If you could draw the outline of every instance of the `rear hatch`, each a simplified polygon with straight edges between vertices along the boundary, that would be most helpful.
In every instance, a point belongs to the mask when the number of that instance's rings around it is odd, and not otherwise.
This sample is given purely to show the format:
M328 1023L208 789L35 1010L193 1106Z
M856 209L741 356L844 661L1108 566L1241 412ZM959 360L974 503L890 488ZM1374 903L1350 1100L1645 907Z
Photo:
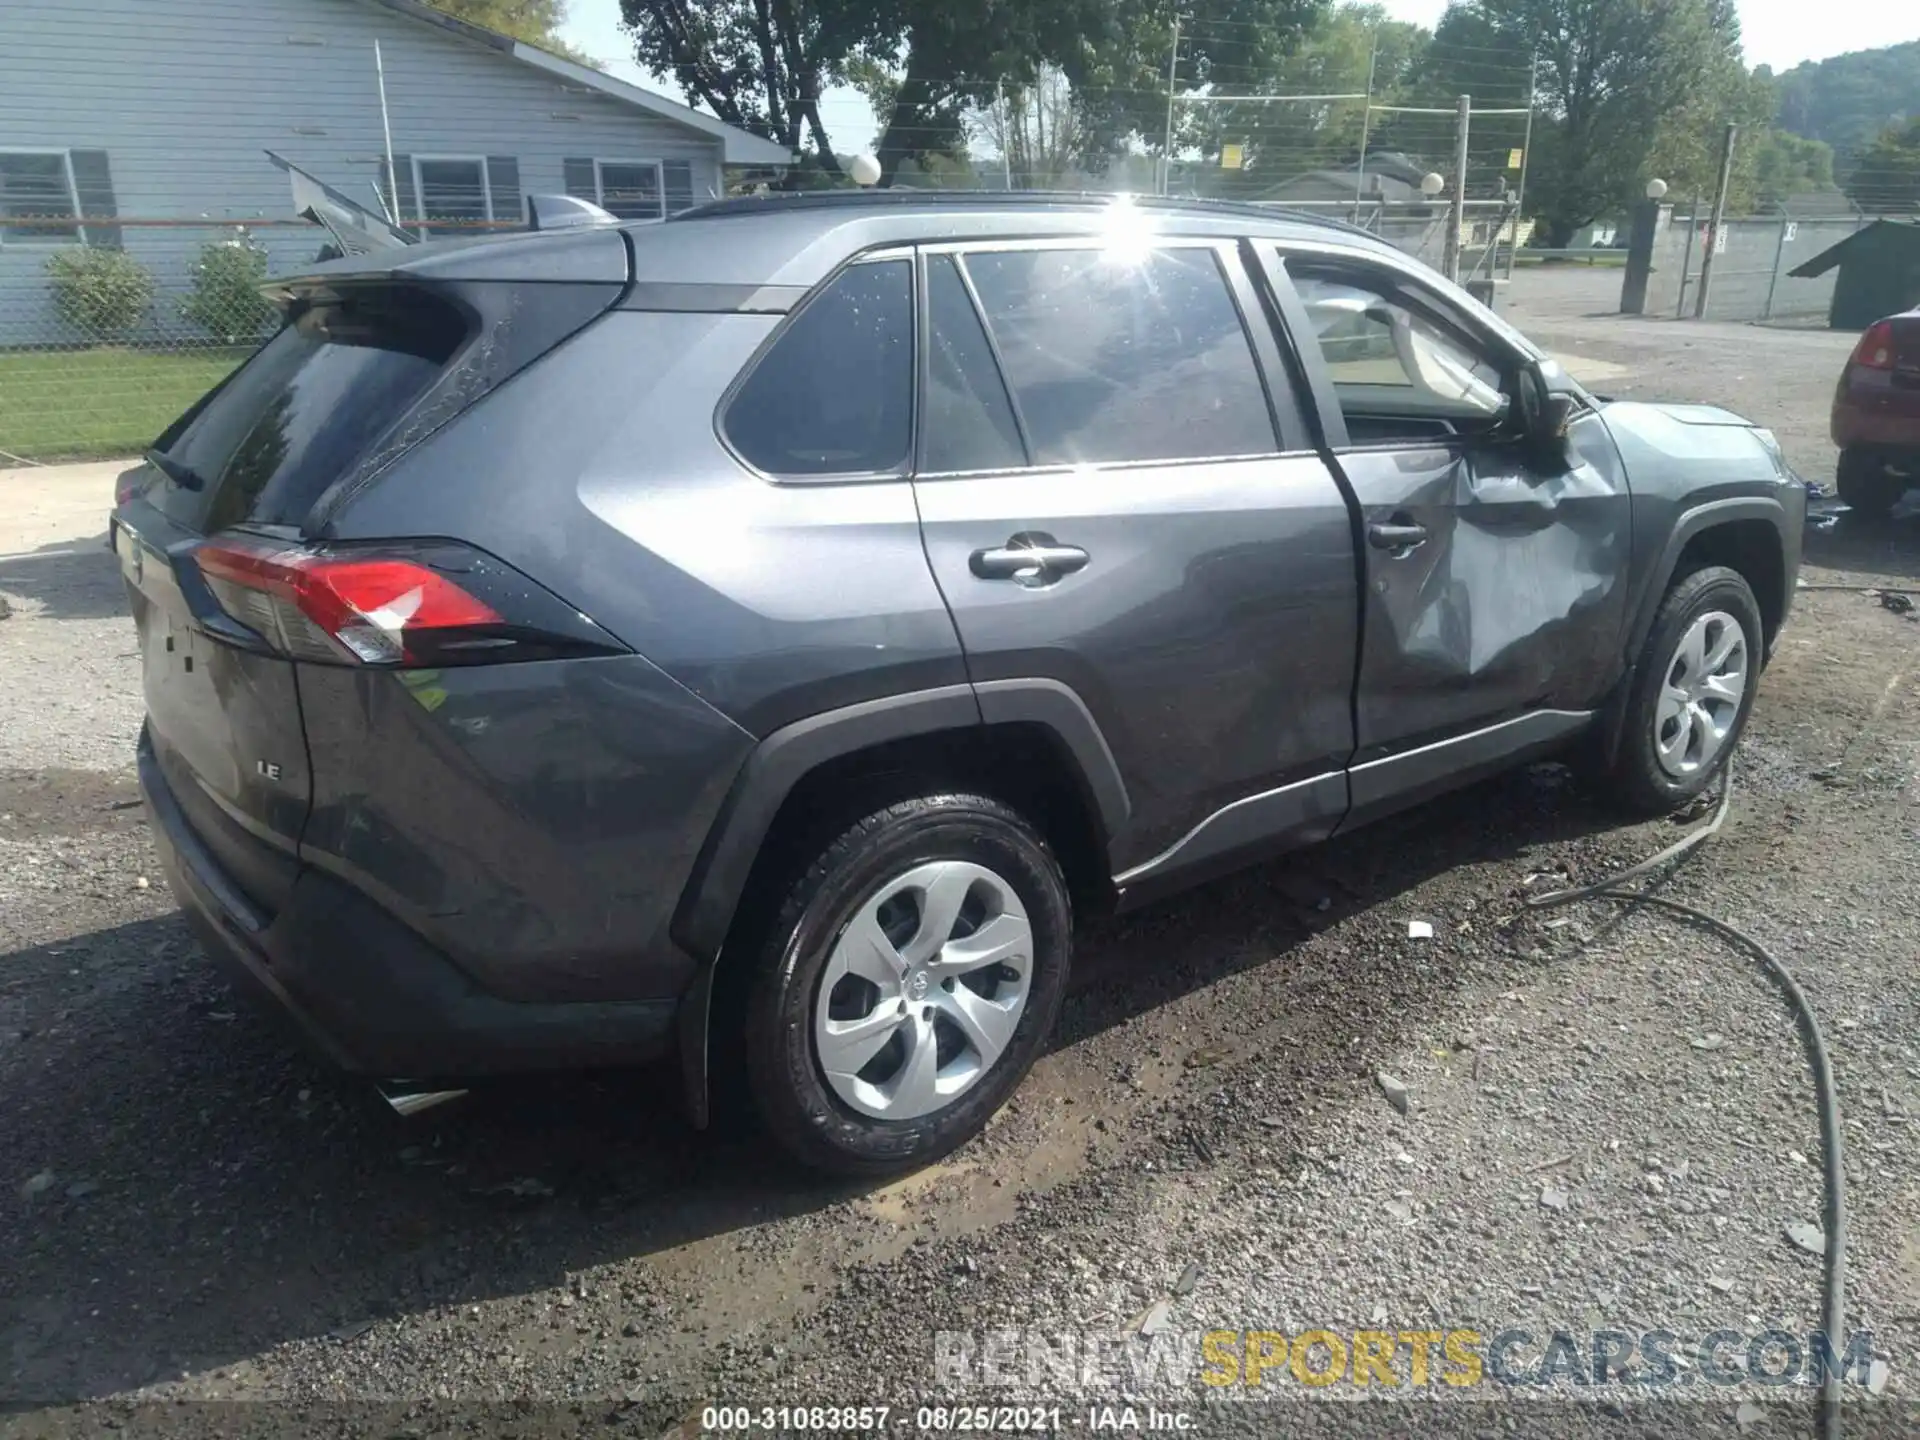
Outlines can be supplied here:
M313 790L296 674L299 665L471 664L549 652L583 640L559 604L480 555L443 541L331 548L323 541L326 514L369 477L618 299L620 284L435 277L429 245L386 272L359 275L330 267L279 289L288 322L262 349L161 436L142 467L124 477L112 529L138 633L150 750L191 828L234 882L269 918L283 903L299 869L298 848ZM589 238L626 249L617 232Z

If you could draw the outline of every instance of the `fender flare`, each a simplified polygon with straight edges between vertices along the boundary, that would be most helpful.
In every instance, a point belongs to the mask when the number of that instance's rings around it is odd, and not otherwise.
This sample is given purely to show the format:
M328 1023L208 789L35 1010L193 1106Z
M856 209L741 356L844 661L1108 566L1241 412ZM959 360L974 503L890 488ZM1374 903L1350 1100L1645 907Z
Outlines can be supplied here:
M1658 580L1644 590L1627 641L1626 653L1630 663L1636 661L1660 606L1672 582L1682 551L1691 540L1704 531L1733 522L1756 519L1765 521L1783 535L1788 523L1786 509L1778 500L1763 496L1738 496L1710 501L1683 512L1668 535L1658 561L1649 573Z
M1750 495L1711 500L1682 512L1668 534L1656 564L1649 570L1650 583L1644 588L1627 634L1621 678L1606 706L1600 730L1603 752L1609 760L1616 754L1629 698L1638 670L1642 651L1660 606L1671 587L1681 555L1688 543L1701 533L1724 524L1755 519L1766 521L1782 536L1782 552L1786 549L1784 534L1788 521L1786 509L1778 500L1766 496Z
M708 1020L715 969L767 834L793 787L818 766L888 742L946 731L974 731L998 724L1033 724L1048 730L1072 759L1082 789L1099 820L1109 847L1131 814L1127 791L1114 756L1091 713L1071 688L1053 679L1031 678L953 685L861 702L798 720L765 736L745 761L694 865L671 924L673 940L699 963L699 970L682 998L679 1023L682 1072L691 1117L696 1125L706 1122Z

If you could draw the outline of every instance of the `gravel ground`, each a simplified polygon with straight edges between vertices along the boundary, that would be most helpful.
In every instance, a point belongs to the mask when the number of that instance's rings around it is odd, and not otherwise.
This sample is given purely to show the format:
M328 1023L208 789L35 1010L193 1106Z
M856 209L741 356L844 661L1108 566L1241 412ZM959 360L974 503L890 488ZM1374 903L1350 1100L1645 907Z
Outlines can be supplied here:
M1795 1390L1701 1387L1697 1354L1656 1398L1616 1390L1570 1406L1483 1384L1428 1405L1252 1404L1311 1393L1277 1368L1260 1390L1124 1377L1011 1386L936 1375L935 1334L1015 1327L1102 1337L1148 1329L1175 1349L1206 1331L1505 1330L1806 1331L1818 1323L1820 1263L1786 1241L1787 1226L1821 1218L1820 1149L1809 1074L1786 1008L1747 958L1683 922L1603 905L1522 914L1525 894L1606 874L1672 839L1672 822L1624 827L1556 766L1526 769L1284 863L1250 871L1084 935L1059 1042L986 1136L942 1165L880 1188L819 1185L776 1166L752 1133L690 1134L663 1073L566 1077L492 1090L407 1123L300 1052L215 978L159 885L126 759L139 714L132 645L106 558L78 520L68 542L0 545L69 555L0 563L0 675L0 1256L0 1434L169 1433L693 1433L703 1404L1048 1401L1086 1430L1085 1405L1135 1394L1190 1413L1205 1433L1804 1433ZM1849 1317L1889 1366L1884 1400L1849 1407L1849 1433L1909 1433L1920 1329L1920 927L1912 910L1920 749L1920 624L1851 589L1802 594L1744 744L1732 821L1665 889L1747 927L1797 971L1820 1017L1841 1083L1851 1208ZM1545 305L1515 317L1607 392L1723 402L1772 424L1805 474L1830 476L1824 412L1844 336L1588 318ZM1920 568L1920 523L1866 529L1846 518L1810 530L1808 583L1911 585ZM1380 1072L1405 1084L1407 1114L1388 1103Z

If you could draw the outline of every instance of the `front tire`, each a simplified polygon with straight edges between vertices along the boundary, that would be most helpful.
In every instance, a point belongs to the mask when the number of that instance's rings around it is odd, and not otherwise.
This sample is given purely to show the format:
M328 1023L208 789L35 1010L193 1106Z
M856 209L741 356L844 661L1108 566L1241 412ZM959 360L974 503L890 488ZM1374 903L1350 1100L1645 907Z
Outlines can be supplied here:
M816 852L791 886L754 962L744 1035L749 1084L756 1108L772 1136L802 1164L840 1174L877 1174L930 1163L977 1135L1035 1062L1059 1012L1070 960L1071 909L1062 869L1044 840L1019 814L998 801L977 795L939 794L902 801L861 818Z
M1662 601L1636 666L1619 746L1611 771L1614 792L1627 809L1644 814L1669 814L1704 792L1726 765L1750 714L1764 654L1764 631L1756 600L1744 577L1728 567L1705 566L1679 578Z

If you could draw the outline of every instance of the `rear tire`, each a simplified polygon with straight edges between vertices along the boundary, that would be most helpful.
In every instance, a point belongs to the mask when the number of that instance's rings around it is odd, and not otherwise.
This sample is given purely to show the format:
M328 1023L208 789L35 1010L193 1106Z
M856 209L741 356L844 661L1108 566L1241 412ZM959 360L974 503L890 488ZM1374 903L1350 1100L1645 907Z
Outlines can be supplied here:
M777 1143L808 1167L841 1174L871 1175L929 1164L977 1135L1030 1069L1052 1029L1065 991L1071 944L1071 908L1061 866L1036 830L1002 802L971 794L936 794L901 801L862 817L806 859L755 955L744 1033L748 1081L756 1109Z
M1728 567L1706 565L1678 578L1662 601L1633 674L1618 748L1609 772L1613 792L1627 810L1645 815L1671 813L1704 792L1727 764L1751 712L1764 655L1764 631L1757 603L1744 577Z
M1916 480L1914 475L1895 469L1885 456L1869 450L1850 449L1842 452L1836 476L1836 488L1839 498L1852 510L1869 519L1885 519Z

